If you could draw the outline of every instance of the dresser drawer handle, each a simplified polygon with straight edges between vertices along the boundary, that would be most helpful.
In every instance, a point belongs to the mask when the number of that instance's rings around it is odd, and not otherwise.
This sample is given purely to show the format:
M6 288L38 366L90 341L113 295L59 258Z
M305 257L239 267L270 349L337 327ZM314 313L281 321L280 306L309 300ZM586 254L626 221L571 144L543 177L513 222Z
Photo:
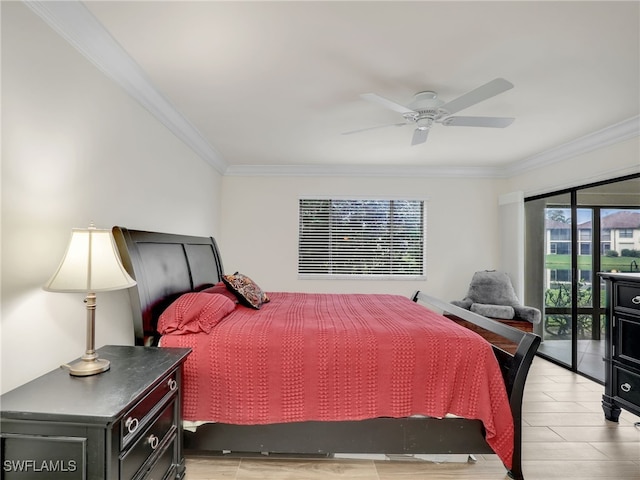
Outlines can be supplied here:
M636 305L640 305L640 295L638 295L631 299L631 302Z
M155 450L158 446L159 442L159 438L153 434L148 437L148 442L152 449L153 450Z
M171 391L172 391L176 390L177 386L177 381L174 379L169 379L168 384L169 387ZM640 295L638 298L640 299Z
M138 419L131 417L130 417L125 421L125 425L129 434L135 432L138 427L139 423Z
M620 388L623 392L627 392L631 391L632 388L630 384L629 383L625 383L621 385Z

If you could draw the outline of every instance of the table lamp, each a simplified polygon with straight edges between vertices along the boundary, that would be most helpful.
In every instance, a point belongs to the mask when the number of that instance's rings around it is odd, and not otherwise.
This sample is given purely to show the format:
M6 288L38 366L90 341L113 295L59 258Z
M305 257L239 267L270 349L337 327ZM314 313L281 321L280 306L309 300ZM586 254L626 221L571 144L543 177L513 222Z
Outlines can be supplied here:
M65 254L57 270L44 287L45 291L62 292L82 292L87 294L85 300L87 312L86 352L79 360L62 366L69 370L70 375L77 376L87 376L101 373L111 368L108 360L99 358L95 350L95 328L96 292L123 289L134 286L136 282L129 275L122 264L116 249L115 242L110 230L98 229L92 224L86 229L72 229L72 235Z

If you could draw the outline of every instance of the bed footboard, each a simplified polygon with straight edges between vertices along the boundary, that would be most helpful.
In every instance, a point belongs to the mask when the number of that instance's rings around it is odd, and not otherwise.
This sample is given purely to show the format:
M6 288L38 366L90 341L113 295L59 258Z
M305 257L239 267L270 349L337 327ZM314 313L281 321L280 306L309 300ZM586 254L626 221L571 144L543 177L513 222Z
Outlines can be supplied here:
M494 345L493 349L501 369L510 403L514 424L514 442L513 465L510 477L517 479L524 479L521 466L522 456L522 405L525 383L532 362L534 358L541 340L539 336L532 333L525 332L490 319L430 296L418 290L413 297L413 301L428 304L439 309L444 313L450 313L475 325L507 339L519 345L514 354L505 351Z

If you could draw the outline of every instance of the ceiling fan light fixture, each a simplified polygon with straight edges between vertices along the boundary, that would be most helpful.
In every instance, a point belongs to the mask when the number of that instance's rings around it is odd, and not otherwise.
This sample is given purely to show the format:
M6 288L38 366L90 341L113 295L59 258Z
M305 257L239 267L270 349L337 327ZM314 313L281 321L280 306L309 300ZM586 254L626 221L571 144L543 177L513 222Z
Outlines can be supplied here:
M417 128L421 130L425 130L431 127L433 123L434 119L431 117L419 117L416 122Z

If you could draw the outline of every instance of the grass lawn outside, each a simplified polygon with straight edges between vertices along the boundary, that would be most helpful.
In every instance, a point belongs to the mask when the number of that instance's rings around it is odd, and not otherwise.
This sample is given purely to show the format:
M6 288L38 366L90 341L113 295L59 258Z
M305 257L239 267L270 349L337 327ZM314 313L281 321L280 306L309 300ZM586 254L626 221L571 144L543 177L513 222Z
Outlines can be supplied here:
M640 258L632 257L611 257L601 256L601 271L609 272L615 270L619 272L640 272ZM562 255L552 254L546 256L546 268L553 270L569 270L571 265L571 255ZM590 270L592 267L592 259L591 255L578 255L578 268L581 270Z
M565 314L549 314L544 317L544 340L566 339L571 337L571 315ZM624 273L633 272L640 273L640 258L632 257L611 257L601 256L601 271L606 272L616 271ZM571 308L571 290L566 282L554 283L545 293L545 301L546 307L565 308ZM553 254L546 256L546 269L551 270L571 270L571 255L563 255ZM593 321L590 315L579 315L577 319L578 339L588 339L592 338ZM590 283L582 284L578 291L578 307L588 307L592 305L592 296L593 292ZM578 269L587 271L592 269L592 255L578 255ZM598 288L599 283L597 277L593 275L596 293L599 289L600 297L600 305L606 305L606 293L601 283ZM604 328L604 321L600 328Z

